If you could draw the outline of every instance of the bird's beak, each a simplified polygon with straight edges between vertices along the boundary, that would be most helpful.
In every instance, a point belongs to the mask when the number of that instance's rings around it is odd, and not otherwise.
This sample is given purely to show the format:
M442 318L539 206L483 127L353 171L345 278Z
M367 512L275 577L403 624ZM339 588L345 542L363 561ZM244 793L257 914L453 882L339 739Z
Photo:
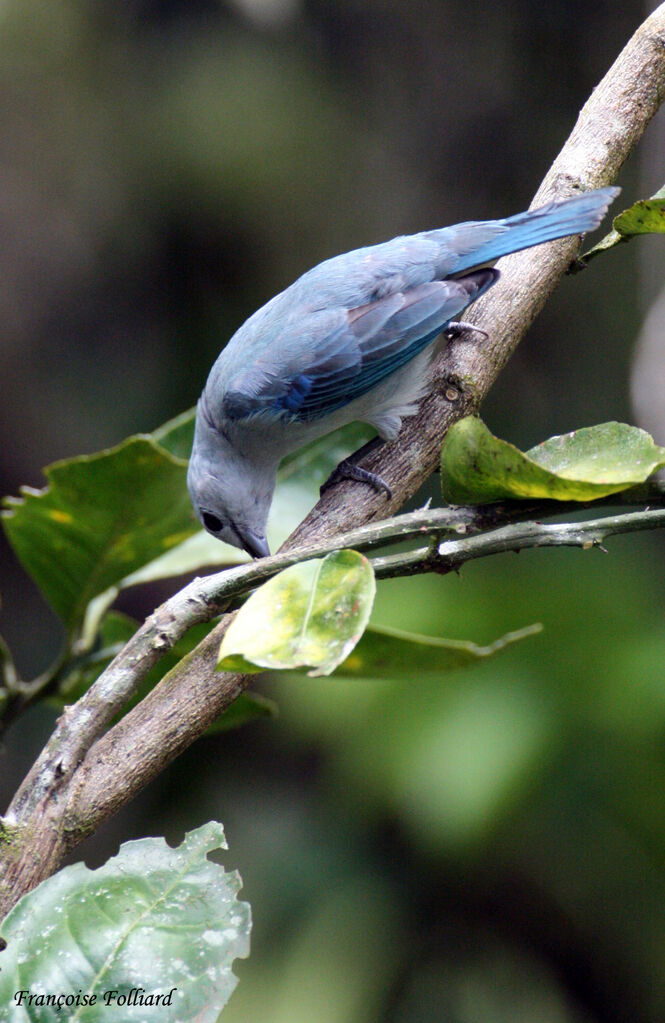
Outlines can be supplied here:
M254 558L269 557L271 553L266 538L257 534L248 528L235 526L235 530L241 540L243 548Z

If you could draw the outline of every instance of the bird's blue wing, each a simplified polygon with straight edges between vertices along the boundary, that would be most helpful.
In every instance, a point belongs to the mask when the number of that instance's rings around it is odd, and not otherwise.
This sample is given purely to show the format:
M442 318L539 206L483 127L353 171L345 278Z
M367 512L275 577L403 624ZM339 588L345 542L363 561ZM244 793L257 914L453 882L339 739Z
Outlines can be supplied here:
M235 374L226 391L223 402L223 413L228 419L237 420L258 415L280 417L287 415L297 420L307 421L327 415L366 393L413 358L437 337L447 325L496 280L498 271L485 269L454 280L434 281L372 301L352 309L340 310L336 328L313 343L307 340L307 319L297 320L287 329L295 336L287 337L283 331L268 348L264 349L259 360ZM297 330L304 338L298 344Z

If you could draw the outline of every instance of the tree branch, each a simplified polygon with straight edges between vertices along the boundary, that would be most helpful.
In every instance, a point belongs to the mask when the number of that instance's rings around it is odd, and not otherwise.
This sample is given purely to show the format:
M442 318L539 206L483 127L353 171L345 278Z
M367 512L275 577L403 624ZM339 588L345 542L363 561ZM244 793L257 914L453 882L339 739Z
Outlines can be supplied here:
M127 653L128 676L118 675L116 662L83 699L64 713L49 744L16 796L4 832L4 869L0 883L0 916L26 891L55 870L72 847L153 778L172 759L198 737L247 684L243 676L214 673L215 656L229 616L162 680L158 687L114 727L101 734L146 665L161 656L180 627L160 608ZM575 254L576 242L571 238L501 260L502 281L476 305L474 322L491 336L488 342L460 341L448 347L435 362L431 394L423 401L418 415L408 420L397 443L385 445L363 463L386 479L394 492L390 502L348 482L329 490L289 540L285 550L306 546L309 556L340 532L394 513L436 467L442 437L455 420L475 410ZM577 125L538 191L536 203L611 182L665 96L665 3L640 27L581 112Z
M445 574L457 570L470 560L496 554L543 547L564 546L576 546L585 549L602 548L608 536L665 527L665 507L596 518L582 522L546 524L536 521L514 523L472 537L444 541L437 546L373 559L374 572L379 579L433 572Z

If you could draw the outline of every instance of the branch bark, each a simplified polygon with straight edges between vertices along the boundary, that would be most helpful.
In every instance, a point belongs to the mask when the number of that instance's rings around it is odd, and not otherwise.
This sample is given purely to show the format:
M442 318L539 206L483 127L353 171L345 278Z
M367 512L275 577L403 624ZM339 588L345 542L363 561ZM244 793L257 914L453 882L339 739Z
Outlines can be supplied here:
M4 867L0 889L0 917L24 893L55 870L73 846L130 798L205 730L246 684L244 676L214 673L215 656L228 615L189 656L179 663L150 695L109 731L103 731L126 691L112 666L84 699L64 713L52 738L14 800L2 832ZM442 437L456 419L475 411L575 254L576 240L567 239L501 260L502 280L475 308L474 323L490 335L489 342L459 341L441 354L434 366L431 394L423 401L418 415L407 421L398 442L384 446L362 463L388 481L394 491L391 501L347 482L329 490L284 546L288 552L302 546L310 551L346 530L393 514L435 469ZM582 110L574 130L539 189L534 204L611 183L665 96L665 3L639 28ZM141 667L167 649L173 632L160 608L136 650L135 679Z

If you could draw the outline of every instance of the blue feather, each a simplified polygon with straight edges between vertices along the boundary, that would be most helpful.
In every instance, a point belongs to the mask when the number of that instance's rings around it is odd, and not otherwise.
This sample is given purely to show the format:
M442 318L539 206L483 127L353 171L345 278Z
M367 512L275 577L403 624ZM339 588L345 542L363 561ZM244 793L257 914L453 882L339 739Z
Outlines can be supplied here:
M286 376L282 393L276 393L274 380L269 381L254 397L235 390L227 392L224 402L225 415L235 419L258 414L287 413L296 420L306 422L329 414L364 394L413 358L436 338L451 319L494 283L498 275L496 271L486 269L457 280L427 283L404 294L391 295L348 313L344 326L328 337L322 352L316 351L307 370Z
M208 385L222 395L222 414L235 421L256 416L290 419L305 422L321 418L362 396L413 359L496 280L499 272L482 268L504 255L567 235L585 232L595 227L618 190L608 187L501 220L463 223L336 256L312 269L251 317L232 339L214 367Z

